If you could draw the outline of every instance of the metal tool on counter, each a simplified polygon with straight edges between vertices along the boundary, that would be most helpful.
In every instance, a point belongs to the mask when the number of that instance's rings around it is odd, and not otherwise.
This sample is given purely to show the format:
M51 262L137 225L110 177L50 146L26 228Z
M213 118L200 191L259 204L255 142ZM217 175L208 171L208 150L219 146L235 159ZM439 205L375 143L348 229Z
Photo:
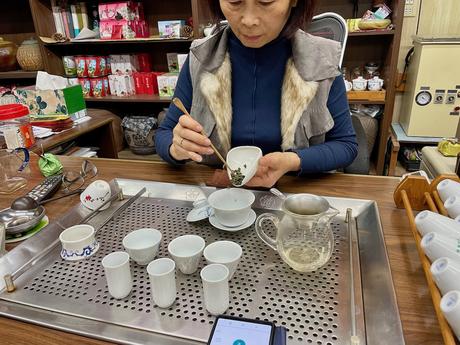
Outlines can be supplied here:
M353 243L355 240L355 235L356 227L352 225L355 221L352 215L352 209L348 208L346 212L346 222L349 235L350 265L350 305L351 327L351 334L350 345L360 345L360 339L357 334L356 310L355 299L355 284L354 261L353 249L354 247Z
M6 234L6 227L3 222L0 222L0 257L1 257L7 253L5 246Z
M7 292L13 292L16 288L13 282L37 262L49 253L59 242L59 238L58 238L54 241L41 252L35 256L11 274L8 274L4 276ZM124 203L119 207L100 225L95 229L97 233L97 231L113 218L117 216L122 212L128 207L143 194L146 192L146 188L144 187L135 195L131 197ZM81 220L80 224L84 224L96 215L98 211L110 202L116 199L123 200L123 194L121 190L119 192L111 197ZM60 227L64 229L64 228L58 221L57 223Z

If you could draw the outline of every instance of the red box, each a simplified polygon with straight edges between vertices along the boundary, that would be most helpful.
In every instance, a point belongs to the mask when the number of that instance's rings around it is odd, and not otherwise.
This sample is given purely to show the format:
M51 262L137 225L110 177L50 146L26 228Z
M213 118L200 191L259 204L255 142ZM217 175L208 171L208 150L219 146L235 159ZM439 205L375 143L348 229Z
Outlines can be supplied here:
M88 77L87 61L87 57L83 56L75 56L75 60L77 69L77 76L80 78Z
M144 87L144 90L145 94L152 95L154 94L153 75L154 74L150 73L146 72L148 73L141 73Z
M133 72L133 77L134 81L136 94L144 94L146 93L144 80L144 76L142 73L136 72L134 74Z
M106 96L104 85L103 78L92 78L91 80L90 78L91 88L91 92L94 98L95 97L102 97Z
M146 53L141 53L143 54L137 54L138 61L139 65L139 72L151 72L150 54Z
M99 56L88 56L87 59L87 64L88 76L91 78L105 76L106 72L107 65L105 57Z
M91 88L90 79L88 78L78 78L78 81L82 88L83 95L84 97L88 97L91 96Z

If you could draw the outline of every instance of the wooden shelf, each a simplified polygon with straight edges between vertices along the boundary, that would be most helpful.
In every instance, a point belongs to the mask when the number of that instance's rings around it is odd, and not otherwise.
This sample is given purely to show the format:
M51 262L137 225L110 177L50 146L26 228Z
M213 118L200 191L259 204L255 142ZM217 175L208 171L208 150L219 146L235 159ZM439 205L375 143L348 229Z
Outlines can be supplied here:
M37 75L37 71L31 71L15 70L17 71L0 72L0 79L4 79L2 80L9 79L35 79Z
M364 31L352 32L348 33L349 38L350 37L365 36L374 36L389 35L393 35L395 34L395 30L367 30L369 31Z
M347 92L347 97L350 104L385 104L386 90L381 90L383 91L351 91Z
M170 97L160 97L157 95L145 95L139 94L141 95L136 95L124 97L120 97L111 95L104 97L85 97L86 102L124 102L126 103L131 102L154 103L170 103L173 99Z
M44 45L48 47L63 47L83 45L137 45L141 44L146 45L151 44L174 43L191 43L194 39L189 39L183 38L185 39L132 39L110 40L105 40L95 39L78 41L56 42L44 42Z

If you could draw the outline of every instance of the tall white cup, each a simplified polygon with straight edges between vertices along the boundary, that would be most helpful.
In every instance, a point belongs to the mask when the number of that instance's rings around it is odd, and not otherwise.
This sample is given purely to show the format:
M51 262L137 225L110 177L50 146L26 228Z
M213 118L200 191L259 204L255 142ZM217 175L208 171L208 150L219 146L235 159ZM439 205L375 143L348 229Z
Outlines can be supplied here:
M445 257L442 257L433 262L431 266L431 273L436 284L439 288L443 296L449 291L456 290L460 290L460 263L457 263L450 259Z
M422 238L421 242L421 246L425 253L427 255L431 262L433 262L439 258L443 257L447 257L451 259L456 263L460 263L460 238L453 238L444 236L438 233L431 232L427 234Z
M426 210L419 213L415 218L416 227L421 235L423 236L431 232L439 233L445 236L452 237L460 238L460 223L450 218L431 211Z
M120 252L114 252L105 256L102 260L102 265L104 268L106 278L109 292L111 296L117 299L122 299L128 296L131 291L132 287L132 280L130 268L129 257L128 253L119 251Z
M177 292L176 288L175 265L174 261L168 258L160 258L149 263L147 267L147 271L150 277L152 298L156 305L162 308L168 308L175 302Z
M446 179L442 181L437 185L437 190L442 201L445 202L449 197L459 195L460 197L460 183L450 179Z
M202 281L205 306L206 310L211 314L216 315L222 314L229 308L229 286L228 282L229 278L229 271L226 266L219 264L213 264L206 266L202 269L200 274Z
M447 293L441 300L440 307L446 319L459 340L460 340L460 291L455 290Z
M444 207L445 207L448 213L451 218L455 218L460 215L460 195L458 196L452 196L448 197L444 203Z

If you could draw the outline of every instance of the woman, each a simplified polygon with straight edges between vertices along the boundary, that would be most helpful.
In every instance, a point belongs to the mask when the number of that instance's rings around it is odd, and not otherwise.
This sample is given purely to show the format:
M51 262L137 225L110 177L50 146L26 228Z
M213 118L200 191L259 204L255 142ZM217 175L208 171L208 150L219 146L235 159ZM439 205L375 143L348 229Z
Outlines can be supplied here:
M217 19L226 19L229 23L214 35L193 42L187 62L181 71L175 93L189 111L193 118L184 115L172 104L165 119L156 134L156 148L161 157L172 164L180 164L190 159L208 164L219 164L210 145L211 141L224 156L231 147L246 145L260 146L264 154L259 163L258 172L248 185L269 187L275 184L279 178L288 172L309 173L333 170L351 164L357 154L357 143L350 116L344 83L339 71L340 51L339 43L307 34L299 29L312 19L315 0L209 0L210 7Z

